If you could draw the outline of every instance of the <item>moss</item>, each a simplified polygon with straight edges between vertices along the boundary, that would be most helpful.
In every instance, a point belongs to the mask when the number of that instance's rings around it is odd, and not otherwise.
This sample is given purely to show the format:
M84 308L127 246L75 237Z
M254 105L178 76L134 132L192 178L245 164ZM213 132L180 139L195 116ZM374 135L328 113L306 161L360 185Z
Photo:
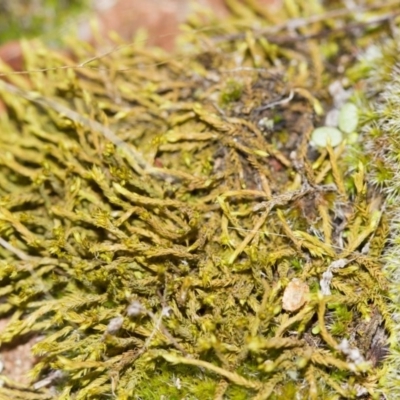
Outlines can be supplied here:
M384 371L385 375L381 380L382 392L386 395L394 398L400 396L397 373L400 361L398 357L398 341L399 327L395 316L398 314L398 242L399 238L398 215L398 196L399 192L398 179L398 119L396 111L399 95L399 77L397 67L398 46L396 42L388 41L379 56L374 60L372 73L368 82L368 88L366 96L371 102L373 111L375 115L375 120L366 125L366 139L369 140L367 147L368 155L375 161L369 165L370 180L376 184L381 185L383 194L386 199L385 204L388 221L388 235L387 244L384 249L382 260L386 277L390 283L389 290L389 295L392 300L389 312L394 319L387 342L390 348ZM376 96L377 91L381 94ZM383 69L379 65L384 65Z
M322 20L306 19L319 9L317 2L293 3L286 16L280 15L278 35L270 25L270 17L253 6L243 13L236 2L228 2L234 13L226 24L213 25L215 30L196 30L207 25L207 14L189 20L197 35L181 36L182 50L172 56L136 45L124 46L107 56L89 61L88 47L76 44L73 59L85 68L64 68L73 61L39 44L25 55L28 70L48 69L43 73L31 73L28 80L8 73L8 82L0 82L0 94L9 112L0 117L0 152L1 314L13 316L8 326L0 335L2 345L31 333L43 336L32 350L39 358L30 375L37 385L18 398L49 397L55 392L60 399L94 399L114 396L123 399L181 398L282 399L296 398L325 399L355 398L360 393L375 398L394 383L383 385L381 377L388 365L383 357L388 343L395 349L396 328L391 313L396 310L387 295L391 292L382 261L389 232L392 228L370 158L382 159L382 167L395 172L393 152L375 151L378 140L367 133L356 143L316 148L309 142L313 128L324 124L323 112L334 109L339 96L330 93L324 82L346 82L346 71L351 64L361 66L350 83L366 90L361 101L368 102L368 71L356 62L355 44L361 53L371 43L388 35L385 23L371 31L357 22L359 17L347 10L339 21L328 12ZM308 46L291 36L291 17L295 17ZM340 52L320 52L318 47L334 37ZM7 381L0 394L19 393L17 384ZM325 24L344 27L356 23L355 31L326 29ZM382 109L382 115L390 117L396 103ZM389 176L384 188L397 198ZM265 40L275 44L272 56ZM264 26L263 34L249 27ZM385 133L378 139L392 143ZM362 148L365 158L354 156Z
M225 106L233 102L239 101L243 91L243 86L240 82L233 80L228 80L225 85L220 95L220 101L223 106Z

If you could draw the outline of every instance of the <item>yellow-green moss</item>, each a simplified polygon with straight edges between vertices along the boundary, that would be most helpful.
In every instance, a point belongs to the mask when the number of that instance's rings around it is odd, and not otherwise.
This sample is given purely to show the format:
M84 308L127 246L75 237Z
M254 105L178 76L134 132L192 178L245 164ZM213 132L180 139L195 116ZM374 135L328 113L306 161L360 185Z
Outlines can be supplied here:
M37 391L17 392L17 384L6 381L0 393L22 399L37 396L65 399L101 399L115 396L120 399L183 399L286 399L295 398L324 399L355 398L361 394L378 399L383 386L378 384L388 366L383 359L385 347L397 331L381 261L391 224L380 191L370 181L369 155L359 159L355 151L363 148L363 138L357 143L317 149L309 144L313 128L324 124L324 113L337 106L327 87L336 81L347 89L362 89L368 72L361 62L348 79L346 70L358 62L355 47L361 55L370 42L389 35L385 23L369 31L359 20L360 12L344 12L339 20L313 2L287 3L287 15L271 16L254 6L241 13L239 3L229 1L234 16L205 33L197 32L184 47L192 50L172 55L135 45L121 47L106 57L93 59L87 47L75 45L77 63L38 45L26 54L26 66L31 72L28 79L7 73L7 82L0 82L0 95L9 112L0 115L0 293L3 297L0 312L12 319L0 336L2 345L32 333L43 337L32 350L40 359L31 372ZM340 43L339 52L318 51L332 40ZM207 14L190 20L193 29L204 27ZM292 37L292 22L287 16L298 18L300 37ZM391 12L390 5L374 12Z

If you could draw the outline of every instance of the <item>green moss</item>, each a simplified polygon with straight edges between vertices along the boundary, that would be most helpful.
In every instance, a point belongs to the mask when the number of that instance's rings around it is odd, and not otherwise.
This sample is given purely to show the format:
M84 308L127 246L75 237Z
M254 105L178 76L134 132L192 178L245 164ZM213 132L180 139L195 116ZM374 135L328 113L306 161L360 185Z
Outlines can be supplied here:
M226 398L234 400L245 400L249 398L249 396L253 396L256 394L239 386L235 386L233 385L229 387L229 388L226 392Z
M221 92L220 97L220 103L224 106L225 106L233 102L239 101L243 91L243 84L237 81L231 79L226 82L225 86Z
M269 34L271 16L249 6L247 13L238 12L236 2L229 4L235 11L227 23L180 38L184 50L172 55L133 45L87 63L88 48L76 42L72 61L38 44L26 54L26 69L52 68L43 73L31 74L28 81L9 73L9 82L0 81L0 96L8 111L0 116L0 273L1 314L13 316L0 338L2 346L31 333L42 337L32 350L39 358L30 376L43 387L20 396L50 398L55 391L60 399L91 399L104 398L139 399L167 398L290 399L300 395L311 400L353 398L359 390L374 398L379 395L383 347L396 336L387 280L381 265L390 226L371 158L381 160L383 170L395 171L393 153L386 150L358 157L357 150L376 150L379 139L394 146L393 137L360 135L360 142L316 149L309 141L313 128L325 124L322 112L332 110L335 102L323 81L345 82L347 67L357 63L354 46L360 49L388 34L386 24L360 35L359 16L347 11L341 27L357 21L356 40L346 31L333 34L340 53L318 51L331 36L323 24L306 21L299 33L309 39L307 50L292 38L290 15L300 21L320 9L317 2L300 3L273 22L283 30ZM0 392L3 396L18 392L16 383L6 381ZM279 42L272 49L254 26L265 26L269 41ZM192 28L204 28L207 15L191 20ZM395 108L393 102L380 111L387 118ZM389 175L384 186L398 193ZM86 68L65 68L65 64L78 62ZM376 338L381 338L381 347L370 353Z
M148 377L143 379L134 390L134 398L154 400L158 400L163 396L169 399L182 399L182 395L189 399L212 398L216 388L216 381L195 369L183 368L179 366L171 366L164 363L157 364L157 365L156 373L149 373Z

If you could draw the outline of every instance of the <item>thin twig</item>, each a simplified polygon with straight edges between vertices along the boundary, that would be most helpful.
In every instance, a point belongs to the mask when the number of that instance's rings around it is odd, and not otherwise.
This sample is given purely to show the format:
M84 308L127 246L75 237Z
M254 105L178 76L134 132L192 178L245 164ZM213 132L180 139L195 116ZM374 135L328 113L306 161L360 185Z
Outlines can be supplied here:
M316 23L322 22L329 19L336 19L353 15L358 15L375 10L389 8L400 5L400 0L396 0L387 2L383 5L379 2L366 7L357 7L350 9L342 8L326 12L326 13L315 15L305 18L297 18L289 20L281 24L271 26L261 29L253 29L254 38L265 37L272 43L282 43L305 39L315 38L322 34L318 32L314 34L292 36L280 39L275 36L278 32L286 30L290 31ZM354 24L349 24L340 29L335 29L324 32L324 35L342 31L354 30L357 27L362 27L370 24L389 20L398 15L398 12L394 13L390 13L372 20ZM246 34L244 33L237 33L235 34L219 36L214 38L214 42L232 41L244 39Z
M364 28L370 25L378 24L382 24L390 21L400 15L400 12L390 13L369 20L369 21L346 24L345 26L330 29L326 29L321 31L309 34L297 35L278 37L276 36L267 38L272 43L281 45L299 41L314 39L319 39L328 37L337 34L348 34L354 32L357 34L357 32L360 28Z
M295 91L291 90L288 96L288 97L271 102L263 106L254 109L254 112L260 112L274 107L278 105L281 105L289 103L293 98L294 96L294 92Z
M9 243L7 241L0 237L0 244L1 246L15 255L20 259L24 261L31 261L33 258L30 256L26 255L23 251L16 248Z

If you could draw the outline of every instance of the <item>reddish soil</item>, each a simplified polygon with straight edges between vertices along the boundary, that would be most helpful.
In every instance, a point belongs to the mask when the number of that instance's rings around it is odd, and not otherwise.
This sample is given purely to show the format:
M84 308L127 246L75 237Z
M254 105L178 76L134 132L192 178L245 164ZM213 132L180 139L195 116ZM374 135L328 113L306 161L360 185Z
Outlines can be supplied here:
M0 352L1 374L6 376L12 379L21 385L25 385L29 384L28 372L34 364L35 359L31 353L32 346L36 343L37 339L31 338L25 342L16 344L9 347L3 347ZM0 331L4 329L8 322L8 319L0 319ZM1 378L0 383L1 385Z

